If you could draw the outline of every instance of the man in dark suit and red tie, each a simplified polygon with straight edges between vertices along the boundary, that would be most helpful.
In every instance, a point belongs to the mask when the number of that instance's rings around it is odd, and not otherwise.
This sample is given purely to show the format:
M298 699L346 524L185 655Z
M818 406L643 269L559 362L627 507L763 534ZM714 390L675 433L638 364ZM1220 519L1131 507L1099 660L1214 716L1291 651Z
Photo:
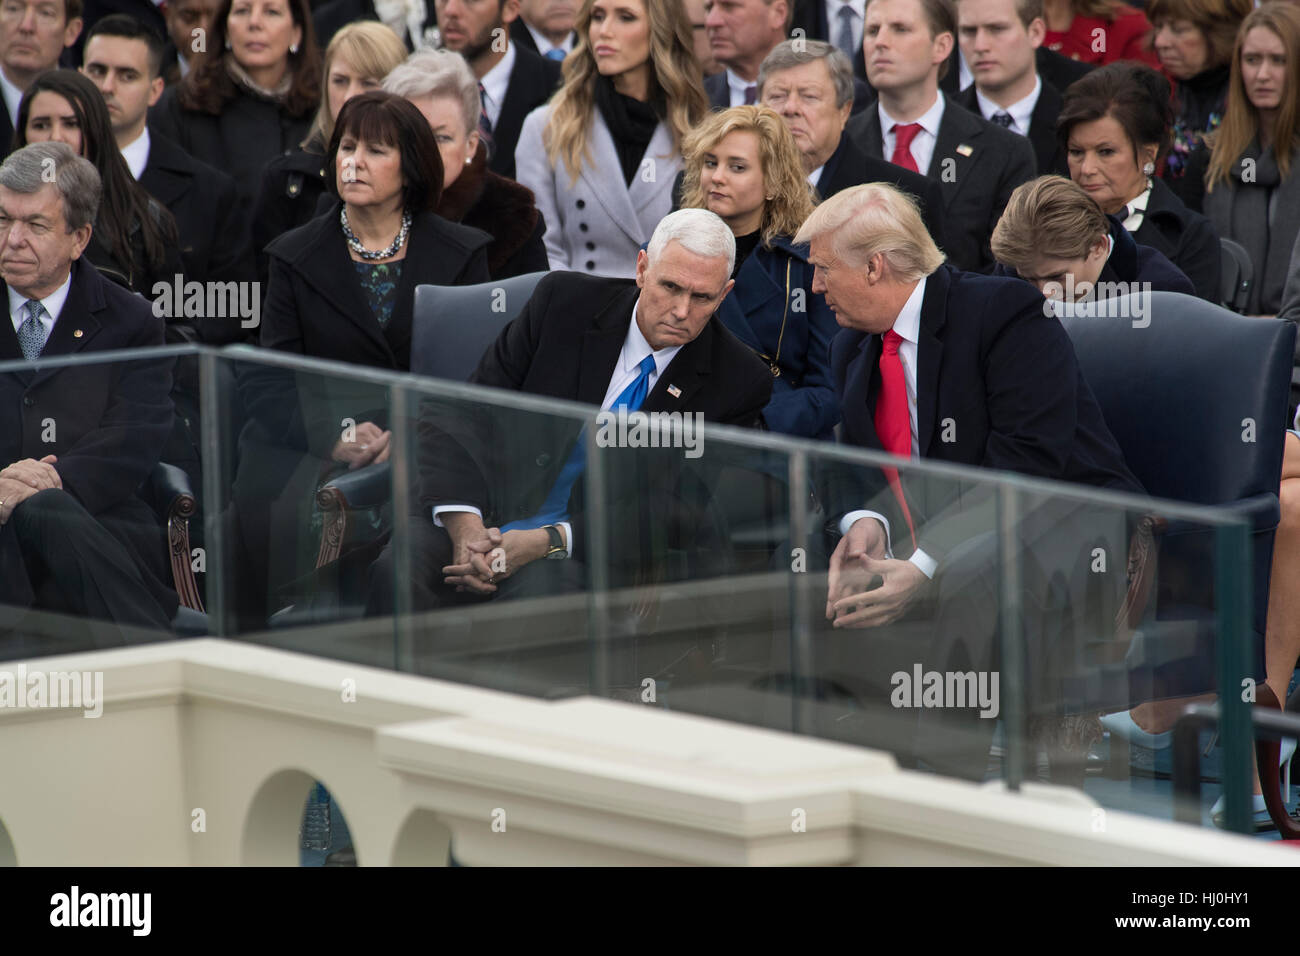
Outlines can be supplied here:
M883 183L852 187L823 202L803 226L794 241L809 244L816 292L824 295L844 329L832 344L832 370L843 413L843 441L900 456L990 468L1135 493L1143 491L1129 470L1078 367L1067 333L1031 285L953 270L928 235L912 198ZM936 641L952 638L951 596L958 578L966 598L959 622L971 658L991 653L997 618L996 547L972 547L972 540L995 530L989 487L898 474L897 470L856 467L830 476L826 509L841 537L830 559L826 615L832 629L825 640L823 666L850 680L878 668L860 628L879 633L927 602ZM915 642L902 652L916 662L928 649ZM1029 548L1037 546L1027 524L1018 530ZM1052 514L1061 540L1071 534ZM1123 593L1123 574L1112 576Z

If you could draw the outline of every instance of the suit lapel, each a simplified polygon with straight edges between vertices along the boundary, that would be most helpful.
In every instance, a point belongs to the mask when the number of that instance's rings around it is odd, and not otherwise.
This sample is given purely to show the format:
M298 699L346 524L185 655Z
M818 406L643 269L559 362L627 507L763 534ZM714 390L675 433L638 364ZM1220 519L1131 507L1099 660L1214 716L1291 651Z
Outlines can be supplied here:
M1044 82L1031 117L1030 127L1028 137L1034 149L1038 165L1038 174L1045 175L1056 172L1057 142L1055 127L1055 122L1063 103L1063 99L1054 89Z
M592 134L589 141L593 150L593 163L582 163L580 175L590 186L612 222L618 225L632 241L639 245L647 238L639 235L639 217L628 188L624 183L622 169L611 135L598 109L594 111ZM651 144L652 149L659 136L658 128ZM634 188L640 177L637 176L633 180Z
M193 171L186 169L183 155L178 147L173 147L168 140L150 131L150 149L146 166L139 181L155 199L169 208L188 192L193 182Z
M979 119L949 99L945 105L931 162L926 175L939 183L944 197L946 208L950 208L962 184L972 177L966 175L982 147L978 141L981 131Z
M599 314L584 336L581 348L577 400L592 405L600 406L608 389L615 364L622 349L632 317L632 310L640 291L634 284L619 295Z
M72 355L84 350L101 330L100 316L106 307L101 290L86 272L94 268L78 260L73 266L68 294L41 353L43 359ZM39 366L31 379L34 385L58 373L62 368L40 370ZM8 302L6 290L5 305L7 309Z
M918 449L920 458L928 457L935 426L939 376L943 347L940 333L945 322L949 282L949 272L941 268L928 277L923 295L918 340L916 386Z
M863 120L859 129L859 140L858 145L866 154L888 160L883 154L884 150L883 137L877 100L873 100L863 112Z
M631 236L638 243L647 241L657 222L643 223L643 212L653 204L666 189L670 190L677 171L682 164L673 147L671 132L666 123L661 121L657 126L645 152L642 164L627 191L628 198L636 211L637 219L635 224L645 230L645 235ZM653 176L648 182L643 174L644 164L648 159L653 165ZM621 170L621 166L616 163L615 170Z
M661 374L641 407L646 411L676 411L688 406L696 392L706 383L711 364L713 338L717 333L716 317L712 317L699 336L681 348Z
M316 240L309 243L306 252L296 258L293 265L325 301L332 304L336 312L367 335L388 357L390 362L395 361L392 348L379 325L357 279L357 269L348 252L346 241L338 224L339 203L335 203L329 214L316 221ZM408 273L408 266L403 263L403 278Z

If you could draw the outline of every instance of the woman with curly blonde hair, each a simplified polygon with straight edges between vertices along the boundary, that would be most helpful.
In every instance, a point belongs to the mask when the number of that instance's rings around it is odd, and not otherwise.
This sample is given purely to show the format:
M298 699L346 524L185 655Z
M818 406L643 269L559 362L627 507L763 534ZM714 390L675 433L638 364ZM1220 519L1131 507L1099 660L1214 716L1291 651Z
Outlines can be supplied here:
M769 365L775 378L772 398L762 414L768 429L804 437L830 439L839 415L829 364L829 345L839 327L823 296L812 292L814 268L807 260L808 248L794 245L792 237L814 209L813 197L802 168L801 155L781 116L766 107L740 106L710 115L685 139L682 207L707 208L730 226L736 239L735 287L719 308L717 318Z
M709 112L693 47L692 27L680 0L585 0L577 21L577 43L563 64L563 85L548 104L532 112L525 120L516 149L517 181L533 191L546 223L545 241L551 267L629 279L634 275L637 249L648 240L659 220L671 210L671 186L681 166L680 148L689 130Z

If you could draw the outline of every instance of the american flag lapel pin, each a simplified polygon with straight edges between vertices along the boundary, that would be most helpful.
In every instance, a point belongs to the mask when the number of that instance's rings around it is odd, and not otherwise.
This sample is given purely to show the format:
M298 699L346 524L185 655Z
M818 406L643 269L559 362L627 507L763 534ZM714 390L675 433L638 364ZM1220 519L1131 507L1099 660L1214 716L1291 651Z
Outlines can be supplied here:
M956 152L962 156L968 158L973 154L973 148L965 144L961 144L956 147Z
M675 398L679 398L681 394L681 390L674 385L670 385L667 389L667 391L671 396Z

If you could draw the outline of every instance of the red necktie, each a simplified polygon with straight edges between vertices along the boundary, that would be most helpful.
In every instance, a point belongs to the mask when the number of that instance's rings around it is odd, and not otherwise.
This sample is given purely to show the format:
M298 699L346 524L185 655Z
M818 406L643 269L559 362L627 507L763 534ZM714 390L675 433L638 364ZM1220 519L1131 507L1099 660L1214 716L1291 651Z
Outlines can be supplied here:
M883 347L879 363L881 382L874 413L874 425L884 450L900 457L910 458L912 445L911 422L904 369L899 354L902 337L891 328L883 335ZM896 468L884 467L883 471L898 501L912 537L913 549L917 547L914 527Z
M910 123L908 124L895 124L891 130L895 136L895 148L891 159L892 163L914 172L920 172L915 160L910 151L910 146L912 142L922 129L921 123Z

